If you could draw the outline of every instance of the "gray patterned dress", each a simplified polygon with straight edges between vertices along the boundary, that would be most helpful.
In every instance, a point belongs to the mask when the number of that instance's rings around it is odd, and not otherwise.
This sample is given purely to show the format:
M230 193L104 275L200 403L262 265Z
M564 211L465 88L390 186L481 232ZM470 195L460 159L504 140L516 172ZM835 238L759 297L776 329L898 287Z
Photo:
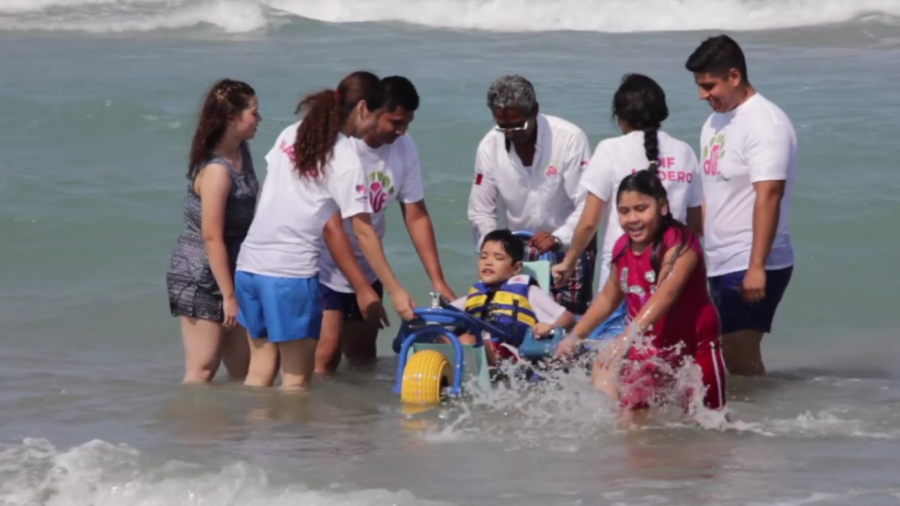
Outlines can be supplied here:
M184 216L186 228L179 237L166 276L169 305L172 316L186 316L220 322L224 320L223 299L209 264L201 231L201 200L194 190L193 181L189 181L184 202ZM211 158L206 164L219 163L228 168L233 182L226 204L224 226L224 237L232 274L235 270L237 256L253 219L259 190L259 184L247 146L241 145L242 160L242 172L236 172L229 162L220 157Z

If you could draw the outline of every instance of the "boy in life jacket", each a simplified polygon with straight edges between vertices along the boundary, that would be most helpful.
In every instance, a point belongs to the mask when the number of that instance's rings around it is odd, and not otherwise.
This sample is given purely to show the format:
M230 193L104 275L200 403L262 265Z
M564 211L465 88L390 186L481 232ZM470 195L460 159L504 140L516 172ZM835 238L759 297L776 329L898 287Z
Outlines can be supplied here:
M478 318L508 331L502 336L492 336L483 340L489 364L495 364L498 360L515 356L515 349L521 345L528 329L532 329L536 338L547 336L556 327L569 328L575 324L575 316L556 302L552 296L543 291L532 277L521 273L525 251L524 243L509 230L500 228L487 234L482 244L478 266L479 280L469 291L468 295L453 301L452 305ZM477 342L475 336L467 333L460 336L460 343L473 345Z

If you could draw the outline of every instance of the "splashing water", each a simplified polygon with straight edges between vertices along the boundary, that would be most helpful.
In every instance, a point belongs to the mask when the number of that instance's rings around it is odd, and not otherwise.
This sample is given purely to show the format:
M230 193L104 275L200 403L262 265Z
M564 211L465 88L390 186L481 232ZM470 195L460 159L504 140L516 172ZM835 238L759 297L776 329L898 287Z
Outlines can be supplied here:
M522 448L546 447L578 449L582 442L610 437L621 430L618 401L595 388L592 379L592 366L598 354L612 354L613 339L592 343L588 351L567 362L550 361L546 364L534 366L505 362L498 365L498 375L504 379L494 382L490 390L481 389L473 377L465 385L466 397L446 404L428 415L412 410L408 418L425 417L432 423L424 422L424 437L430 441L472 440L487 439L504 441L509 447ZM703 395L705 391L700 370L690 357L677 367L657 355L647 361L659 375L671 379L656 393L653 404L653 417L648 426L683 427L698 427L721 430L740 426L727 421L728 409L714 411L703 407ZM649 336L639 335L633 327L613 355L615 371L625 364L628 347L646 350L652 349ZM533 381L531 373L539 374L541 381ZM617 372L613 376L619 389ZM697 392L688 397L687 392Z

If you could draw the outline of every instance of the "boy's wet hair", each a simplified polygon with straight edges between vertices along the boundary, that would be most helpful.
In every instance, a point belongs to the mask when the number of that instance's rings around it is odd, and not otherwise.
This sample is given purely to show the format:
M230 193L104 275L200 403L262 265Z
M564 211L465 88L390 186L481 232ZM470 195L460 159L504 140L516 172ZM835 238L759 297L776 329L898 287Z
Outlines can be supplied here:
M500 243L505 253L511 257L513 264L524 261L525 251L525 245L522 239L514 235L513 232L507 229L498 229L487 234L482 242L482 246L489 242L493 242Z

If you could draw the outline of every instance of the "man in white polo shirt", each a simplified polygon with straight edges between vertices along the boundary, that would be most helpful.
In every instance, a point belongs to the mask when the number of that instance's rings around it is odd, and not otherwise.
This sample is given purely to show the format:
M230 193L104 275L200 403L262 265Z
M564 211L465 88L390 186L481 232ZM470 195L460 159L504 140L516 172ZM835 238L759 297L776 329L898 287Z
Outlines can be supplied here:
M780 108L757 92L749 82L744 54L738 44L728 36L720 35L706 40L691 54L684 67L694 75L701 99L707 101L714 111L702 128L701 141L702 184L705 201L705 218L704 231L710 291L719 313L722 326L724 359L729 373L740 375L763 375L766 371L762 358L760 345L764 334L770 332L776 310L791 279L794 257L789 231L790 200L797 169L797 137L790 120Z
M561 261L570 243L583 206L584 194L579 188L580 174L592 156L587 135L578 127L560 118L540 113L533 85L526 79L516 74L498 78L490 87L487 94L487 105L496 124L478 146L475 163L475 177L468 202L468 215L477 248L488 233L497 229L498 207L502 206L506 228L514 230L527 230L535 233L526 253L526 261L535 259L543 253L552 252L557 262ZM596 253L596 237L585 251L587 262L579 261L567 286L550 288L557 302L575 314L583 314L593 298L593 282Z

